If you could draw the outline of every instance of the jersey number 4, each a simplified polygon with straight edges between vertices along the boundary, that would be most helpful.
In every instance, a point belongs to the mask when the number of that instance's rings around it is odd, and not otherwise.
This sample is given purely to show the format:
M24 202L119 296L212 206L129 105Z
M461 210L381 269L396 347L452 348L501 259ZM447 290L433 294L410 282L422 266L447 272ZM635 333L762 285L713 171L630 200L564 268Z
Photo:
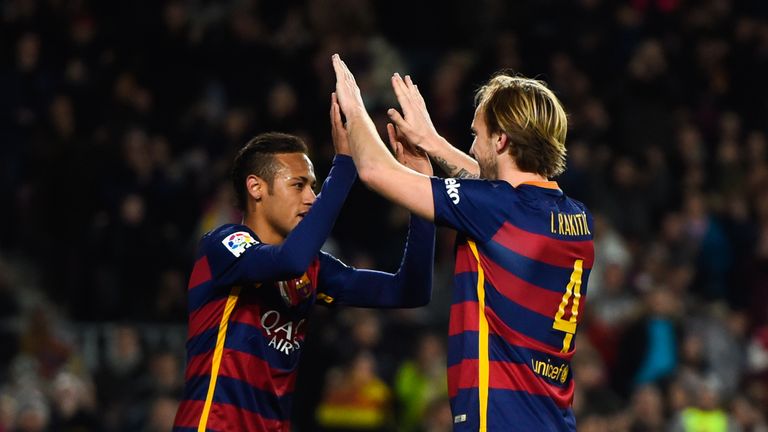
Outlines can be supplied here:
M576 260L574 264L573 271L570 276L570 279L557 311L552 327L566 333L563 342L561 353L567 353L571 346L573 337L576 331L578 319L578 313L581 296L581 291L583 267L583 260ZM571 312L569 320L563 318L570 302L571 306Z

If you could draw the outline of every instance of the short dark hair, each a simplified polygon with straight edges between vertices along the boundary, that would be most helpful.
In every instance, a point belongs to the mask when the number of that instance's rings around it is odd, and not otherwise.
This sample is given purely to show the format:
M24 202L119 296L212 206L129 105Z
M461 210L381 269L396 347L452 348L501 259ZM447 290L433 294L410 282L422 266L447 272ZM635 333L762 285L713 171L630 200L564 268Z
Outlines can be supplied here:
M247 197L246 178L250 175L255 175L266 181L270 189L276 173L279 168L275 162L274 155L289 153L307 153L308 149L305 143L300 137L288 134L275 132L266 132L258 135L247 142L239 151L234 160L231 175L232 183L237 201L237 205L242 211L246 211Z

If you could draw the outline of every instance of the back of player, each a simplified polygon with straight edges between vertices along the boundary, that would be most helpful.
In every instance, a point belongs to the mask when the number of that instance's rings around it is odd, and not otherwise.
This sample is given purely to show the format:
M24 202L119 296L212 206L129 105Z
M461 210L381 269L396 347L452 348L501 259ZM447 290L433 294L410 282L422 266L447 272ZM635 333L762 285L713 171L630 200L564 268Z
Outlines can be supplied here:
M341 107L347 117L352 154L363 182L384 196L433 222L459 230L456 254L455 288L449 331L448 380L455 431L576 431L575 420L571 408L574 387L570 364L574 351L574 340L586 293L586 284L594 256L591 218L582 204L567 198L551 179L563 173L566 163L567 114L554 93L541 81L501 73L493 77L475 93L476 110L471 126L474 137L469 157L438 135L430 120L423 97L407 75L404 82L397 73L391 81L404 115L391 108L387 113L407 141L425 152L453 178L429 178L400 167L388 154L365 107L355 78L337 54L331 57L337 80L336 90Z
M455 430L554 431L575 431L575 421L570 407L573 399L573 382L570 365L575 348L574 338L585 300L587 279L593 262L592 219L582 204L565 196L555 182L524 183L515 188L507 182L448 178L432 180L436 223L457 229L459 233L456 249L455 288L450 320L448 369L449 387Z

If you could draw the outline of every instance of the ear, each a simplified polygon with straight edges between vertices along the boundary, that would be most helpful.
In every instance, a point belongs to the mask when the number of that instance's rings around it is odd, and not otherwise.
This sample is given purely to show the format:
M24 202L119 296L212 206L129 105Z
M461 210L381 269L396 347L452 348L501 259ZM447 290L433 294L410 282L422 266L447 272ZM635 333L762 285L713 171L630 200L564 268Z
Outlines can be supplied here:
M501 154L507 151L509 144L509 138L507 134L502 132L503 133L499 133L495 142L495 147L497 154Z
M251 198L255 199L256 201L260 201L263 195L266 191L267 186L265 181L259 177L255 175L249 175L246 179L246 189Z

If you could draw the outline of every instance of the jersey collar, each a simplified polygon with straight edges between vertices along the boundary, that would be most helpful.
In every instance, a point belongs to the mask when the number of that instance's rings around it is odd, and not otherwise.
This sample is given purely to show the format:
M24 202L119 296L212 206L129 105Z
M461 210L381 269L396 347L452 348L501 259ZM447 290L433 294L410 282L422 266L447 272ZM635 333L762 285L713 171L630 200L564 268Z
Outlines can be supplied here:
M523 182L519 185L528 185L547 189L560 190L558 183L554 181L526 181L528 182Z

